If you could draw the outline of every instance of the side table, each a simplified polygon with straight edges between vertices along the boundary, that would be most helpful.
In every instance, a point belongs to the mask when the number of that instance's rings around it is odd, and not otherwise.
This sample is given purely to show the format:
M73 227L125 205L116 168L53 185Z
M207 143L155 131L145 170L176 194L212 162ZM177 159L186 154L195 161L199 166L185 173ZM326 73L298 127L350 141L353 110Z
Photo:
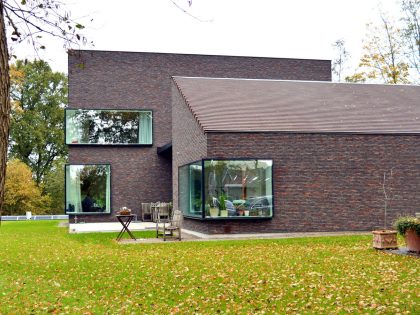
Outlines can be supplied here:
M116 215L117 218L123 227L121 231L119 233L116 239L116 241L120 241L121 240L124 233L125 232L127 232L132 239L136 240L135 236L133 235L129 229L129 226L131 222L135 216L134 214L131 214L127 215Z

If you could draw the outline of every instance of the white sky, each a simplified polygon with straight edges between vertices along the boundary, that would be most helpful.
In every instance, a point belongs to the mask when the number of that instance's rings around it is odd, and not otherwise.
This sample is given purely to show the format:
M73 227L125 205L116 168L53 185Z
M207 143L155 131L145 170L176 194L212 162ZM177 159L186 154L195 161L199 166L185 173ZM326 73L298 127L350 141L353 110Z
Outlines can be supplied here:
M62 0L71 12L73 18L77 19L87 27L84 33L96 44L92 49L109 50L207 54L327 59L333 59L332 43L336 40L342 38L346 41L346 47L352 55L352 61L355 66L359 58L367 23L377 20L379 15L378 4L382 2L382 8L393 16L397 16L399 8L396 0L210 0L193 0L192 6L188 7L187 0L175 0L193 15L205 21L200 22L175 7L170 0ZM67 56L60 41L56 39L47 42L47 51L40 56L48 61L54 70L67 72ZM16 51L18 58L34 58L31 48L21 46Z

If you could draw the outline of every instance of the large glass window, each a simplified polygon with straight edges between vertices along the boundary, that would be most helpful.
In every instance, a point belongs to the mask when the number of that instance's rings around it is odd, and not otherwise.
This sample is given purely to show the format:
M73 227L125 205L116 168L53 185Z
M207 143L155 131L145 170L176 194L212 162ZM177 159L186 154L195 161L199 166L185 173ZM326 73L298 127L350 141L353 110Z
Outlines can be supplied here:
M141 110L98 110L66 109L66 144L98 144L102 145L113 144L121 144L126 145L141 144L148 145L152 144L152 112Z
M183 166L179 168L179 205L181 209L184 209L184 214L190 216L202 217L202 195L201 197L202 190L202 162L200 161L195 163Z
M196 216L204 218L222 218L271 217L273 213L272 168L272 160L260 160L256 159L242 160L226 160L215 159L211 160L206 160L183 166L179 168L179 205L184 214L188 216Z
M66 207L66 213L71 214L85 214L89 213L93 214L104 213L110 213L110 165L66 165L66 199L65 203Z

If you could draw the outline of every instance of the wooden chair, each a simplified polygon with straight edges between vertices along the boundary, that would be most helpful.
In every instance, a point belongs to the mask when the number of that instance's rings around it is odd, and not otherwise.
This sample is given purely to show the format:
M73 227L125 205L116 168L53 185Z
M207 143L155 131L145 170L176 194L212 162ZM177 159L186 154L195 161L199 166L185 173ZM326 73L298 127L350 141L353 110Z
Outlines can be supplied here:
M153 222L157 222L158 220L158 213L160 202L155 202L157 203L150 203L152 220Z
M169 221L171 216L170 215L170 208L168 203L160 203L158 208L157 215L157 222L162 222L162 220L164 220Z
M151 204L149 203L143 203L141 204L142 212L142 221L145 221L145 218L147 215L150 219L150 221L153 221L153 215L151 209Z
M159 234L160 235L164 236L163 237L164 242L168 236L173 237L175 237L174 232L177 231L177 237L180 242L181 240L181 232L182 218L182 214L180 210L174 210L171 218L169 222L163 222L163 226L158 223L156 223L156 237L159 238Z

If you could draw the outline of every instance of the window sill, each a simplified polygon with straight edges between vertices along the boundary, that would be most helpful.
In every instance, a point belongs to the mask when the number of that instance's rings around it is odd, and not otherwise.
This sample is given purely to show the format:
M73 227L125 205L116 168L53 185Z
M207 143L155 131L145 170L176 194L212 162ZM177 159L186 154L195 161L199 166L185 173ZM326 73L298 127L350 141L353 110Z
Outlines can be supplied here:
M80 215L109 215L112 213L110 212L84 212L78 213L70 212L66 212L67 215L77 216Z
M117 147L151 147L154 145L152 144L138 144L134 143L124 144L99 144L91 143L93 144L74 143L66 143L66 145L71 146L77 147L78 146L82 146L87 147L85 146L104 147L114 146Z
M205 218L193 216L183 215L184 218L202 221L234 221L241 220L245 221L250 220L269 220L273 218L273 216L265 217L247 216L227 217L209 217Z

